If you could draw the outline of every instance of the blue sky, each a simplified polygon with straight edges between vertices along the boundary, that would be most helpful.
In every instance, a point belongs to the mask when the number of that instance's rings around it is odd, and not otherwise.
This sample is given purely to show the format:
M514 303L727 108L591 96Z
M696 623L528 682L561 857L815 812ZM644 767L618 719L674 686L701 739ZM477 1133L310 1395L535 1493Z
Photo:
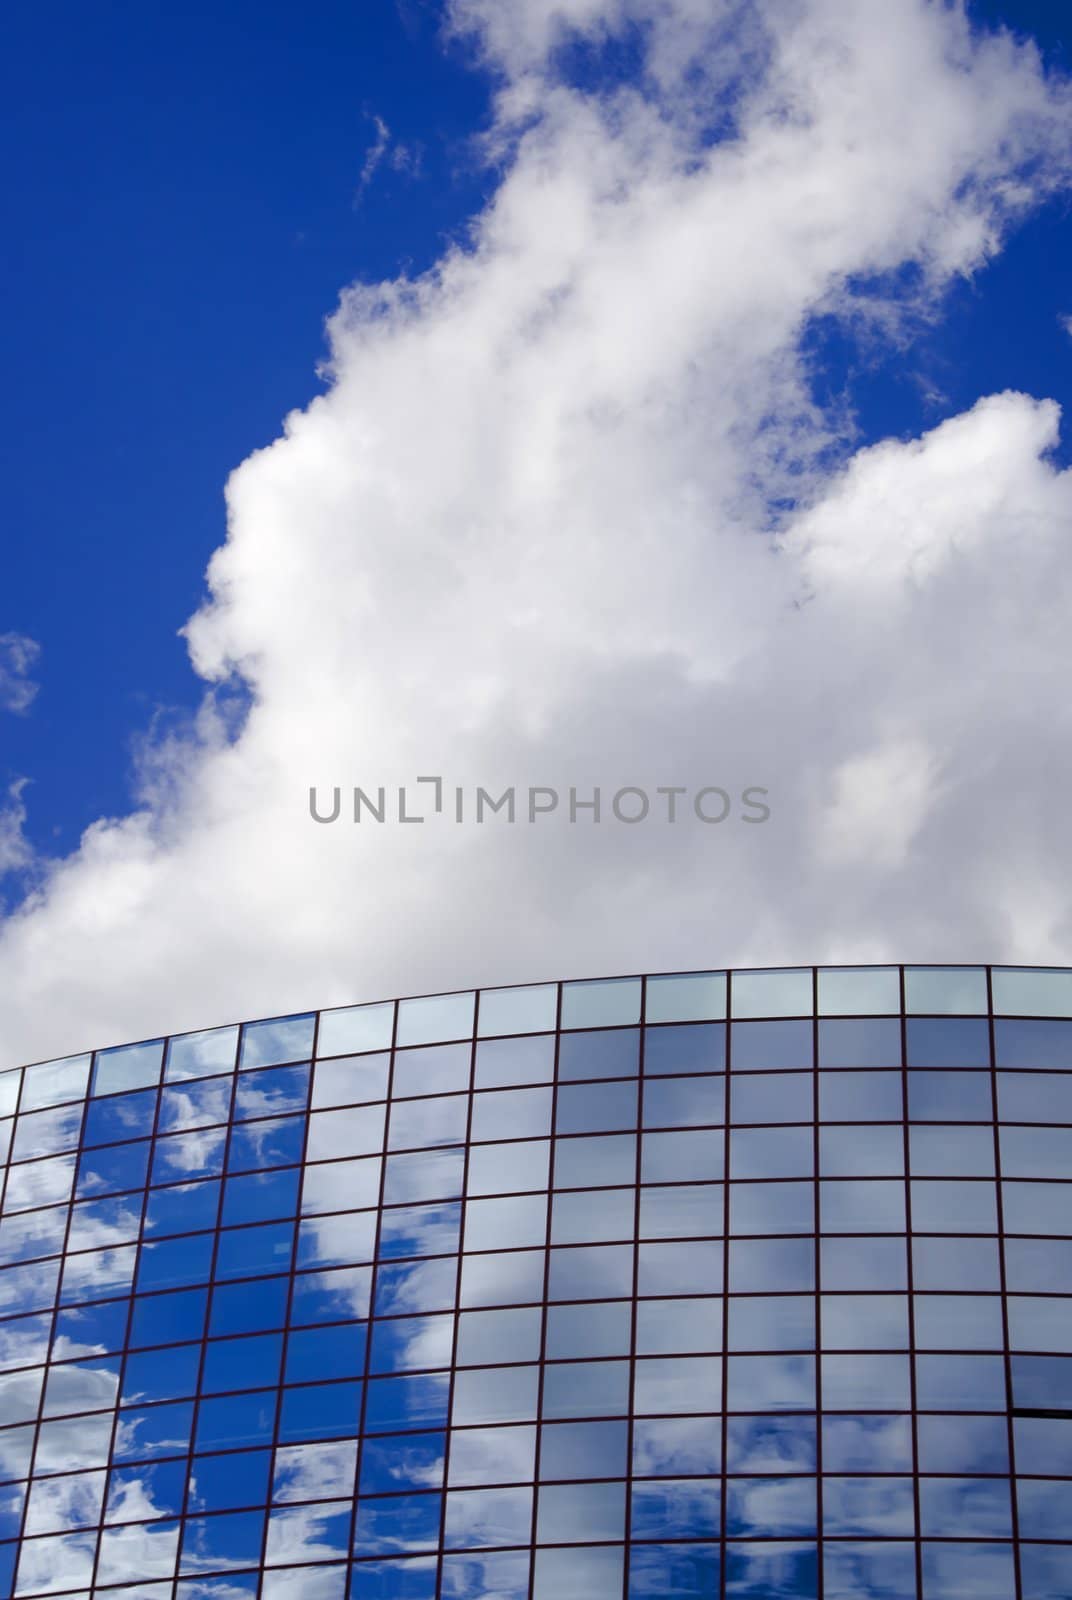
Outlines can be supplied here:
M3 325L2 469L7 527L0 626L42 642L33 716L2 719L0 777L30 777L28 835L44 851L67 851L93 817L122 811L129 799L130 741L160 708L192 708L200 693L177 630L201 599L206 561L224 536L223 484L230 469L277 434L284 414L317 394L323 323L344 284L427 268L480 204L490 185L470 142L487 120L489 82L460 48L443 44L429 0L322 1L313 7L233 0L223 6L142 6L125 0L103 7L19 4L8 12L0 77L0 120L10 161L5 223L14 246L0 266ZM951 290L949 315L906 355L863 356L837 335L816 330L817 393L849 391L865 439L913 432L1008 384L1067 401L1072 393L1072 343L1054 338L1057 316L1072 309L1071 226L1064 201L1028 223L984 276ZM1033 34L1053 60L1068 60L1058 0L975 0L975 15ZM379 117L416 158L415 173L382 163L361 191L362 169Z
M470 145L487 114L487 82L440 41L430 6L326 1L313 7L233 0L225 5L145 6L121 0L105 7L19 5L7 13L0 90L4 144L19 153L10 165L5 224L14 245L0 268L3 321L2 475L9 537L0 587L0 628L40 640L39 693L31 718L3 718L0 772L32 777L28 832L44 850L69 849L92 818L124 809L129 797L129 740L160 707L191 707L200 695L177 630L200 602L207 559L224 536L223 486L230 469L277 434L285 414L321 390L314 367L325 351L322 325L346 283L425 269L478 205L488 184ZM381 166L360 193L366 155L376 140L376 116L415 154L416 176Z

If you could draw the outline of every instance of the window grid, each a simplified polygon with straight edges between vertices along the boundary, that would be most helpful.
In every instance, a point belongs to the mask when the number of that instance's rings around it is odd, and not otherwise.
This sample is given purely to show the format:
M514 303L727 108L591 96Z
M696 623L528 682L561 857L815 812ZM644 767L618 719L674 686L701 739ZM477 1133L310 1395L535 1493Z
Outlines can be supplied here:
M474 995L465 1078L414 1097L412 1078L435 1007L412 1013L413 1046L401 1046L394 1004L383 1099L327 1104L315 1126L336 1138L312 1150L320 1016L236 1029L232 1069L172 1080L164 1070L166 1042L91 1057L79 1096L77 1062L18 1079L10 1158L0 1176L0 1284L32 1286L0 1301L0 1392L14 1399L0 1430L0 1464L28 1428L29 1456L3 1478L28 1489L0 1541L0 1600L17 1549L61 1552L69 1528L93 1556L67 1589L17 1584L21 1596L123 1590L185 1600L212 1575L187 1559L186 1530L238 1526L193 1505L194 1464L252 1464L251 1445L200 1433L203 1414L255 1390L220 1386L220 1365L247 1355L262 1328L278 1345L269 1431L253 1448L268 1461L347 1437L354 1448L350 1487L278 1501L271 1484L231 1511L263 1518L247 1569L262 1600L277 1600L314 1581L328 1598L401 1593L403 1572L431 1593L460 1596L459 1557L473 1553L465 1582L502 1550L520 1552L527 1600L556 1595L553 1551L607 1558L590 1594L649 1595L661 1549L702 1563L721 1596L764 1592L759 1556L797 1563L804 1589L832 1599L849 1561L909 1548L918 1600L944 1597L963 1562L991 1562L1017 1600L1035 1600L1045 1560L1072 1558L1068 1444L1018 1433L1018 1418L1072 1427L1072 1293L1065 1200L1072 1174L1062 1130L1072 1131L1072 1025L1039 974L1030 974L1038 1010L996 1015L990 969L912 969L923 1009L909 1014L906 969L898 969L901 1014L820 1012L820 972L745 973L739 1017L732 972L726 978L726 1017L648 1020L652 983L639 980L639 1023L624 1021L631 990L595 982L576 989L566 1032L560 985L546 1095L520 1070L515 1091L477 1088L481 995ZM366 1499L362 1462L427 1434L444 1438L423 1506L437 1507L434 1536L389 1559L355 1544ZM532 1466L485 1480L484 1506L530 1490L532 1511L467 1545L447 1531L459 1490L451 1484L451 1449L521 1429L533 1432ZM60 1462L50 1441L94 1376L111 1386L103 1464ZM174 1175L193 1143L169 1124L176 1095L217 1083L229 1097L228 1121L198 1124L197 1139L220 1150L188 1180ZM537 1348L460 1351L461 1325L475 1310L532 1306ZM159 1460L184 1473L179 1501L108 1518L117 1473ZM536 1365L535 1399L478 1420L456 1407L460 1372L522 1378ZM543 1495L545 1435L569 1426L590 1430L567 1484L594 1520L585 1543L565 1496ZM349 1530L316 1546L271 1552L277 1510L338 1505ZM291 1351L312 1349L301 1328L365 1337L358 1379L290 1364ZM131 1454L118 1440L134 1411L162 1426L178 1405L193 1419L181 1454ZM95 1520L54 1517L31 1531L32 1485L51 1481L55 1490L101 1487ZM904 1486L910 1478L910 1517L899 1524L847 1513L844 1484ZM370 1387L404 1396L422 1378L446 1389L444 1409L370 1423ZM368 1289L367 1313L328 1304L298 1318L298 1299L333 1271ZM873 1432L907 1421L907 1457L852 1451L821 1419ZM150 1529L176 1537L170 1571L126 1572L115 1557ZM196 1376L138 1399L135 1375L195 1344ZM898 1060L841 1058L848 1023L878 1039L889 1014L899 1037ZM215 1321L215 1311L283 1286L283 1308L248 1326ZM373 1355L378 1337L409 1340L448 1331L433 1363ZM432 1270L454 1285L408 1308L379 1286L418 1281ZM336 1382L360 1386L359 1411L344 1437L328 1411ZM850 1275L899 1239L903 1280ZM718 1462L687 1459L689 1417L719 1438ZM810 1244L814 1268L803 1292L773 1261ZM483 1093L514 1113L512 1128L473 1125ZM627 1447L612 1465L591 1454L614 1418ZM100 1333L91 1354L60 1339L80 1315ZM935 1277L955 1246L976 1264L961 1283ZM466 1262L501 1276L473 1301L464 1294ZM756 1455L757 1422L803 1455ZM71 1157L54 1156L45 1133L66 1123L78 1132ZM410 1488L374 1483L373 1503L406 1509ZM751 1495L782 1484L783 1509L757 1518ZM990 1417L1005 1439L1004 1453L971 1455L963 1441L991 1439ZM642 1455L658 1429L680 1441L660 1464ZM91 1107L110 1115L110 1142L87 1143ZM174 1246L175 1280L149 1270L159 1242ZM882 1073L900 1083L899 1117L882 1108ZM137 1095L152 1121L116 1138ZM297 1405L313 1407L292 1444L282 1420ZM346 1238L346 1249L302 1251L323 1232ZM899 1129L900 1171L889 1163L882 1129ZM521 1296L518 1276L542 1252L538 1280ZM411 1175L456 1167L461 1176L417 1185ZM170 1211L166 1234L150 1232L150 1206L158 1222L161 1195ZM737 1122L735 1085L747 1088L752 1115ZM571 1308L572 1346L549 1343ZM805 1115L790 1103L797 1079L810 1085ZM716 1494L718 1525L704 1520L702 1488ZM354 1086L378 1052L357 1048ZM1017 970L1002 968L1002 991L1017 998ZM382 1104L384 1121L373 1149L365 1132ZM790 1005L807 976L811 1013ZM916 1245L936 1247L920 1281ZM207 1236L206 1263L181 1262ZM736 1284L737 1257L761 1276ZM406 1094L396 1093L395 1066L406 1058ZM510 1047L543 1034L494 1035ZM702 1386L718 1370L718 1406ZM308 1207L301 1176L320 1185ZM704 1052L721 1035L724 1061ZM830 1143L824 1128L858 1135ZM299 1054L270 1042L303 1040Z

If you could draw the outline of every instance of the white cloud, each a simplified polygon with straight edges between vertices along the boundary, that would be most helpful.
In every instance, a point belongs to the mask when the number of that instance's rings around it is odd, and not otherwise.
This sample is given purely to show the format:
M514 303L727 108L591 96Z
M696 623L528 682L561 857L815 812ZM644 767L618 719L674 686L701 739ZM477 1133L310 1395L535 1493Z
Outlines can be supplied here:
M228 537L209 568L213 600L187 628L193 665L211 685L198 722L145 759L141 808L94 825L0 935L0 989L7 1059L390 993L618 970L810 959L1072 959L1072 927L1052 887L1068 857L1063 797L1072 776L1066 682L1071 480L1052 466L1057 408L1017 393L994 396L914 442L888 442L851 458L843 421L813 406L800 341L815 314L839 314L900 338L906 307L889 285L906 265L917 269L912 313L935 314L950 278L982 269L1013 221L1069 176L1069 98L1028 49L970 31L959 9L918 0L770 0L748 6L657 0L562 5L458 0L457 22L477 26L504 79L498 134L504 176L471 239L426 278L348 291L332 324L334 386L232 475ZM644 825L316 826L306 812L308 786L392 784L427 772L467 786L766 785L774 814L765 826ZM591 34L647 18L651 74L643 89L596 96L568 87L546 62L568 18ZM253 705L240 737L229 740L227 700L235 673L246 679ZM706 132L716 94L729 132L714 144Z
M20 714L27 712L40 687L27 676L41 653L39 644L28 636L14 632L0 633L0 709Z

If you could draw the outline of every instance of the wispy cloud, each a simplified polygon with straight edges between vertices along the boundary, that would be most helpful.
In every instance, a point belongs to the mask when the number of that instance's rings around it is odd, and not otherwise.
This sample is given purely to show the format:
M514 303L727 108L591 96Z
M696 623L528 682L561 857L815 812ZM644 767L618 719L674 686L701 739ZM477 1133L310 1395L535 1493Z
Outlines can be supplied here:
M9 632L0 634L0 709L23 715L29 708L37 694L39 686L29 677L29 673L40 655L40 645L24 634Z
M375 136L366 153L354 198L355 205L359 205L377 173L384 166L395 172L415 177L420 175L422 155L419 144L406 144L393 140L390 128L381 116L377 114L372 117Z

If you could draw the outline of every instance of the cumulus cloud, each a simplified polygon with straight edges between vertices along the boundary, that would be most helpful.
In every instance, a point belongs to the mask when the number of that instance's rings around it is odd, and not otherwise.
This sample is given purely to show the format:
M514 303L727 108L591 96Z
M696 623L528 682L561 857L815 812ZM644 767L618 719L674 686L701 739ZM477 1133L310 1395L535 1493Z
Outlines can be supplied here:
M845 419L815 406L803 349L817 315L899 339L918 314L937 315L948 282L983 269L1017 219L1069 179L1070 96L1028 46L971 29L960 7L919 0L721 0L457 0L452 14L500 75L494 146L502 181L466 240L425 277L348 289L331 323L331 388L231 476L228 536L209 566L210 599L185 630L207 697L194 727L153 747L136 810L95 824L2 927L0 985L8 1060L218 1021L422 990L613 971L846 958L1072 960L1072 930L1060 890L1071 746L1065 680L1072 483L1051 461L1061 419L1045 397L1001 393L922 436L855 453ZM601 820L452 823L453 786L594 788L767 788L772 817L765 824ZM308 788L394 785L441 774L445 811L420 825L311 821ZM628 29L643 66L628 86L580 87L562 45L579 36L592 48ZM250 703L240 732L228 712L237 681Z
M38 691L38 685L27 676L40 654L40 644L27 636L14 632L0 633L0 709L22 714L28 710Z

